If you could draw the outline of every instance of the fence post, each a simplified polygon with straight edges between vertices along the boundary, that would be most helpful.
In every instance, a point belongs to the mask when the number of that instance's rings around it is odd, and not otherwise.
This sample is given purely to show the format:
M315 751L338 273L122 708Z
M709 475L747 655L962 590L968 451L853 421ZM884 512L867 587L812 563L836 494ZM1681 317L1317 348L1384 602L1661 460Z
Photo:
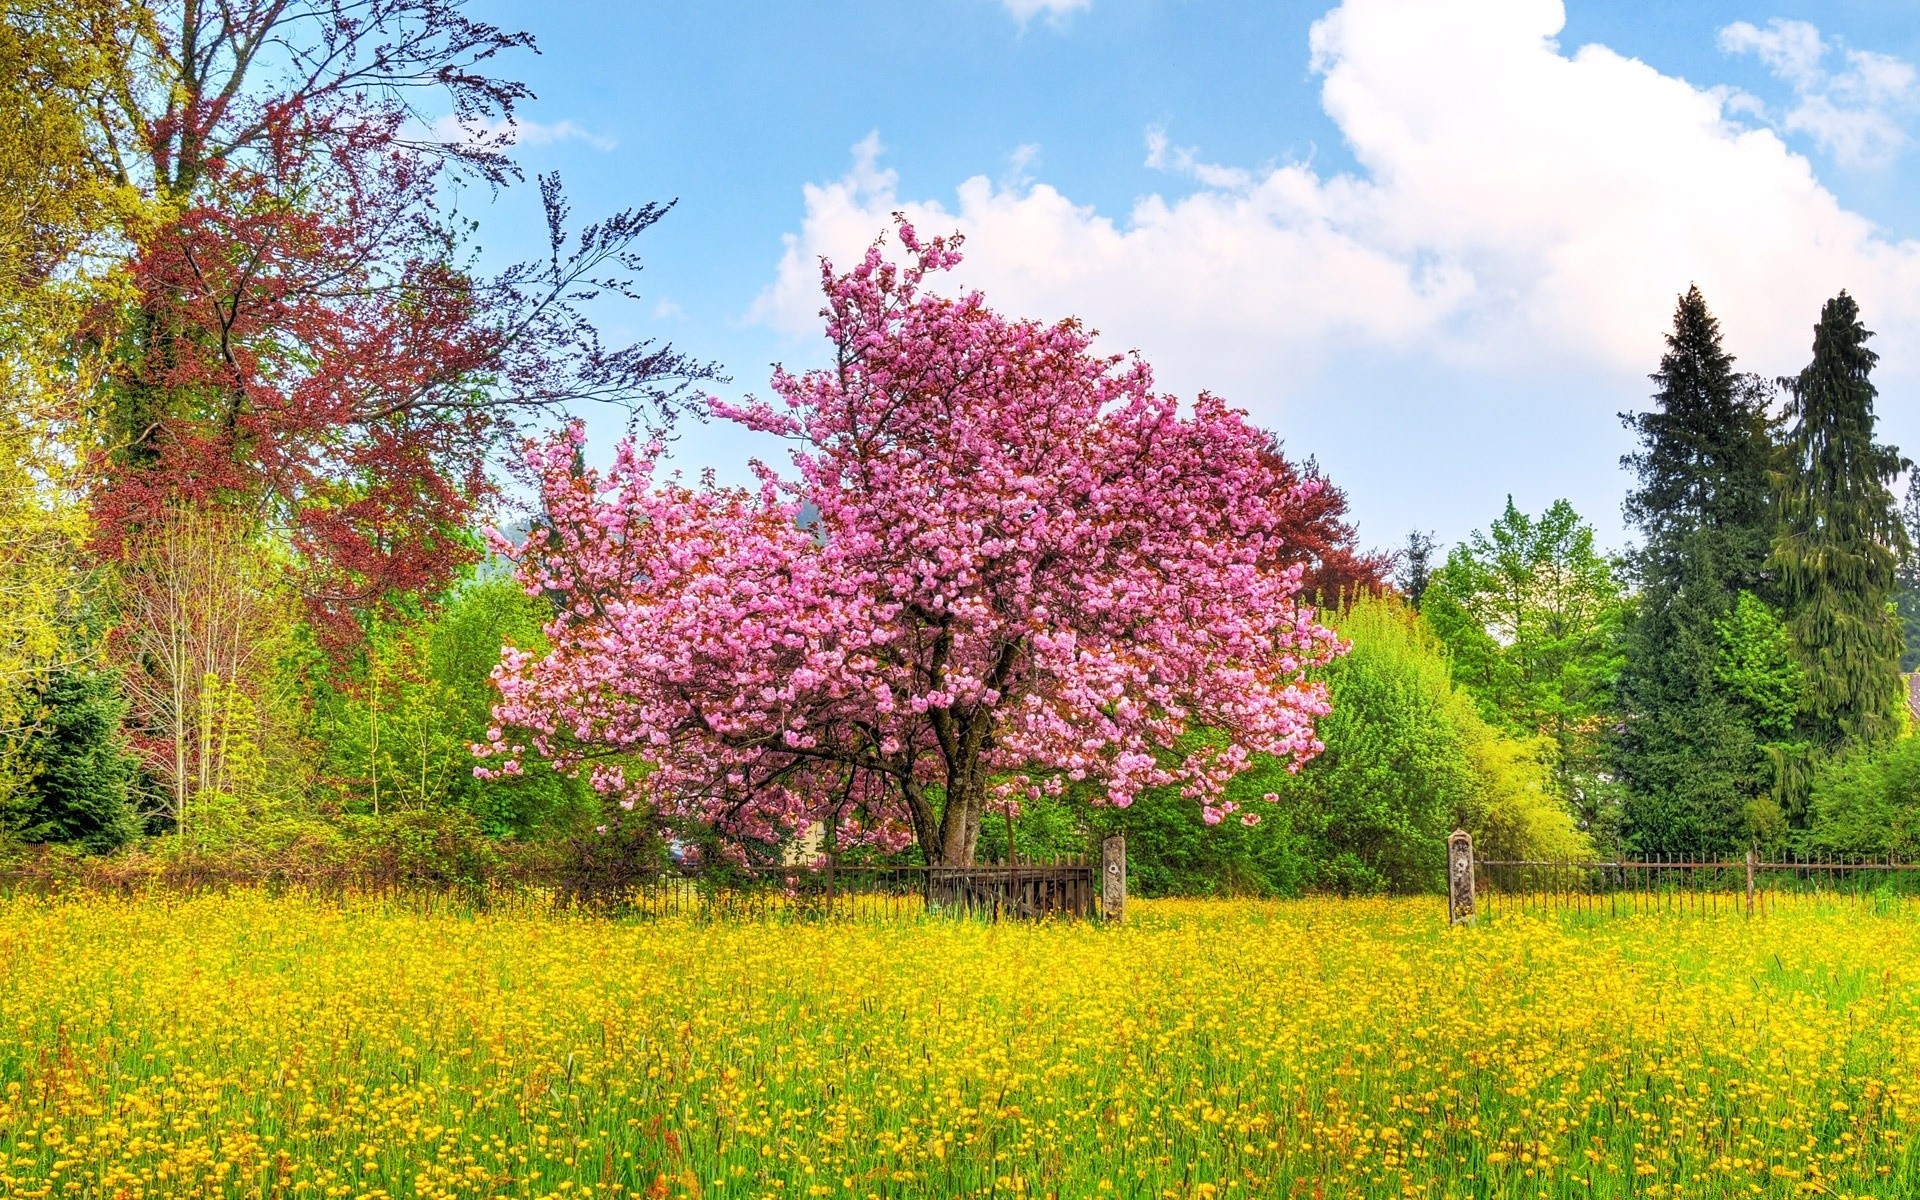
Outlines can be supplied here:
M1124 834L1113 834L1103 839L1101 846L1101 910L1103 919L1115 922L1123 922L1126 897L1126 851Z
M1448 839L1449 916L1451 925L1475 924L1475 885L1472 842L1470 834L1463 830L1455 830Z
M1753 914L1755 901L1755 878L1758 854L1756 849L1750 847L1746 853L1745 864L1746 910L1749 919Z

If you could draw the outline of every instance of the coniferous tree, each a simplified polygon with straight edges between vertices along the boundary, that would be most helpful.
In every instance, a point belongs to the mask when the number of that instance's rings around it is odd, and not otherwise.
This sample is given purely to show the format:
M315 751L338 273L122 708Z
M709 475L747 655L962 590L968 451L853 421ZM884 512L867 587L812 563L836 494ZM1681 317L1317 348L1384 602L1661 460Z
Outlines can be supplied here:
M1763 748L1769 737L1724 683L1725 625L1745 595L1765 594L1764 566L1772 539L1770 480L1772 448L1765 383L1736 373L1717 324L1697 286L1679 298L1650 410L1621 416L1640 439L1640 448L1622 461L1639 479L1623 507L1643 540L1632 561L1640 596L1626 632L1624 664L1617 692L1621 721L1609 755L1613 772L1625 787L1630 839L1643 852L1725 851L1746 840L1750 804L1769 790L1768 757Z
M1409 533L1405 549L1401 552L1394 582L1412 608L1418 611L1423 596L1431 580L1433 569L1432 559L1436 544L1432 534L1416 530Z
M1844 291L1824 305L1815 333L1812 362L1795 378L1783 381L1790 394L1787 416L1793 423L1784 440L1775 483L1780 522L1769 559L1805 681L1798 732L1815 757L1853 746L1885 741L1899 732L1899 662L1905 645L1899 620L1891 609L1899 561L1911 550L1889 486L1905 465L1895 448L1874 441L1874 387L1869 376L1878 356L1865 345L1872 334L1862 324L1857 303ZM1791 821L1804 818L1804 768L1787 776L1781 799Z
M132 840L138 829L129 793L137 763L126 747L121 724L128 707L112 675L65 668L52 674L42 696L42 719L27 751L31 780L24 793L0 815L8 832L26 842L76 844L94 852L107 852Z

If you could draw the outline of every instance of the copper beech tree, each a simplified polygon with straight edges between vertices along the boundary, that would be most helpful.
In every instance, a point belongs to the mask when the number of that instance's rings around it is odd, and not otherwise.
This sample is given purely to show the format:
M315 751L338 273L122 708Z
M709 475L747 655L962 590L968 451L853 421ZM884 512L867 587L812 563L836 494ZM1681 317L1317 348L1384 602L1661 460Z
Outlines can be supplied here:
M103 549L121 555L170 508L215 508L246 516L293 544L309 610L332 641L356 636L354 615L397 593L440 587L474 551L464 534L491 488L486 459L527 421L584 400L626 404L652 422L670 418L680 385L713 372L661 345L605 346L581 306L608 291L631 294L635 242L670 206L649 203L572 233L557 179L541 179L550 251L537 261L488 277L471 270L461 246L468 227L442 207L443 184L455 176L499 187L518 175L507 155L525 86L495 73L501 55L533 49L532 37L472 19L455 0L181 0L98 7L91 44L112 48L112 72L85 97L96 169L145 197L124 225L127 288L97 310L88 332L111 366L100 400L106 432L93 503Z
M763 467L757 491L656 480L657 447L624 443L606 474L579 467L580 430L532 450L547 516L515 554L524 586L557 600L548 654L509 651L497 675L502 695L482 771L516 773L528 753L549 756L624 802L714 826L740 852L824 822L839 840L919 847L931 864L971 864L987 809L1091 780L1102 803L1126 806L1144 787L1178 786L1215 822L1235 812L1224 785L1259 753L1297 765L1318 751L1313 718L1326 710L1325 691L1304 674L1336 652L1334 638L1297 599L1303 566L1279 566L1280 529L1321 484L1282 475L1260 430L1210 395L1189 407L1155 390L1144 362L1095 355L1081 326L1007 320L975 293L945 299L922 289L925 277L958 261L955 243L922 240L902 221L903 265L874 250L844 276L823 265L832 366L773 378L780 405L714 406L720 415L794 442L792 476ZM1161 753L1202 725L1218 735L1184 756Z

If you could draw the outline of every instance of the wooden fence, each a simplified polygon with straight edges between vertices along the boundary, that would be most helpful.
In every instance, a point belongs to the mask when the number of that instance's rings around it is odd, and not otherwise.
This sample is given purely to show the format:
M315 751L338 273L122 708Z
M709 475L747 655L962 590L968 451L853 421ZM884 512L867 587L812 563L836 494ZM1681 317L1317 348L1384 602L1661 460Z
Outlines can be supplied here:
M1784 900L1814 897L1877 906L1920 899L1920 863L1812 855L1761 856L1752 852L1743 858L1701 858L1661 856L1632 860L1472 860L1473 900L1466 914L1507 910L1568 910L1617 914L1656 911L1757 914Z

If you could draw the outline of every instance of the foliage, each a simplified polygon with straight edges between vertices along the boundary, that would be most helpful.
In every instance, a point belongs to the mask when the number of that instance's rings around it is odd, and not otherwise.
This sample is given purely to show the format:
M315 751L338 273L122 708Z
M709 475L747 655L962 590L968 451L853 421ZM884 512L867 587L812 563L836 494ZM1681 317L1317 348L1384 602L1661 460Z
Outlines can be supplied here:
M1884 741L1902 731L1906 696L1898 673L1904 642L1893 607L1896 567L1911 550L1888 486L1906 464L1893 447L1874 442L1874 385L1869 377L1879 356L1865 346L1870 337L1854 299L1843 292L1821 308L1809 365L1787 383L1790 427L1782 445L1782 463L1773 478L1781 524L1768 560L1805 677L1795 738L1814 758ZM1805 755L1780 772L1780 804L1794 828L1806 828Z
M102 418L88 434L98 549L115 558L142 538L145 525L180 507L246 512L284 527L305 565L300 593L330 643L351 644L359 616L405 592L442 587L472 547L462 532L491 487L485 457L525 422L580 400L613 401L668 419L680 384L714 374L661 345L604 346L580 307L598 295L630 293L636 239L671 207L648 204L571 234L557 179L541 180L551 253L486 279L465 262L468 224L442 211L448 180L476 177L497 188L519 176L504 152L524 85L492 74L501 55L533 47L532 38L473 19L456 0L226 4L84 3L57 11L31 0L21 29L53 28L63 68L36 75L38 108L61 134L60 178L110 193L85 279L118 286L94 289L85 322L59 322L59 340L105 373L88 398Z
M1409 532L1405 546L1398 556L1398 565L1394 579L1395 586L1414 610L1420 609L1423 596L1432 579L1433 568L1432 557L1437 544L1430 533L1416 530Z
M990 797L1007 804L1094 778L1099 801L1125 806L1145 787L1177 785L1215 822L1237 807L1222 791L1256 752L1299 763L1319 749L1310 722L1325 709L1323 690L1300 674L1332 654L1331 636L1294 603L1302 568L1274 562L1291 505L1322 485L1281 486L1263 434L1205 394L1186 416L1175 398L1154 393L1145 363L1093 356L1083 328L1005 320L975 292L950 300L921 291L923 277L958 261L946 240L923 241L902 221L906 268L885 260L878 244L845 276L823 267L835 369L773 379L786 408L716 406L722 415L795 441L796 482L764 472L758 492L653 484L654 451L624 443L607 475L578 468L579 430L533 451L546 517L516 553L525 586L558 597L552 653L508 655L492 751L511 774L531 751L573 770L608 751L643 754L655 769L642 778L602 764L595 784L668 815L699 819L744 842L770 843L820 821L855 842L916 843L929 862L972 862ZM1221 732L1220 745L1168 762L1155 755L1192 726Z
M1130 870L1150 894L1293 894L1315 889L1351 892L1435 890L1442 883L1445 836L1456 827L1470 831L1483 858L1579 858L1592 853L1553 785L1551 742L1506 734L1482 720L1471 698L1452 681L1444 649L1419 615L1394 598L1361 596L1332 618L1349 651L1321 669L1332 707L1316 726L1325 750L1295 774L1276 761L1261 759L1228 786L1250 826L1231 821L1211 830L1165 792L1147 792L1132 808L1100 814L1097 828L1128 833ZM1276 800L1270 807L1254 802L1269 794Z
M59 672L79 668L95 653L98 627L82 552L89 534L76 464L84 444L87 416L79 401L88 388L90 365L70 353L64 337L90 293L75 280L75 258L92 244L112 213L116 189L87 169L84 114L74 100L75 90L96 77L97 62L74 33L78 23L101 6L92 0L53 4L37 0L11 0L0 8L0 385L5 388L0 410L0 806L20 801L27 768L21 759L36 730L41 698Z
M1900 510L1900 521L1908 541L1909 552L1901 556L1896 568L1895 609L1901 623L1904 648L1898 669L1905 674L1920 669L1920 551L1920 517L1920 486L1916 486L1910 471L1907 486Z
M1890 856L1909 863L1920 856L1920 737L1908 736L1886 744L1863 746L1818 764L1811 780L1808 829L1803 838L1807 848L1835 856L1879 858Z
M497 694L491 676L507 643L537 651L545 646L541 626L552 610L546 602L526 595L511 579L497 573L473 576L455 588L442 607L413 620L376 622L356 663L340 668L316 653L310 659L308 734L323 750L318 772L333 802L344 811L380 816L398 811L451 810L465 813L492 837L532 836L575 824L598 805L580 784L539 763L513 778L476 779L472 746L485 740Z
M1520 512L1509 497L1505 511L1485 535L1477 531L1452 550L1422 596L1421 612L1449 650L1454 678L1474 697L1487 721L1516 736L1550 738L1557 787L1587 829L1602 829L1610 823L1602 749L1620 657L1620 630L1629 608L1617 565L1594 547L1594 534L1566 501L1557 501L1535 520Z
M1779 613L1750 593L1741 592L1731 613L1714 622L1720 650L1714 664L1714 678L1743 710L1749 724L1759 735L1776 743L1790 739L1803 704L1805 673L1795 654L1791 636Z
M1773 791L1774 771L1765 744L1783 742L1790 730L1756 727L1752 697L1725 675L1732 618L1748 633L1765 605L1757 597L1775 523L1771 506L1772 429L1767 413L1769 389L1757 379L1737 375L1717 325L1697 287L1679 298L1651 409L1621 418L1640 438L1640 447L1622 461L1637 477L1624 509L1644 540L1631 560L1640 595L1626 627L1618 699L1621 727L1610 748L1608 764L1626 787L1630 836L1639 853L1728 853L1748 840L1747 807Z
M1897 673L1904 640L1891 607L1897 562L1910 550L1889 487L1905 463L1894 449L1875 441L1874 388L1869 377L1877 357L1865 344L1872 335L1861 322L1857 303L1844 292L1824 305L1815 333L1812 363L1787 384L1790 427L1782 442L1782 465L1775 478L1780 524L1768 565L1777 574L1779 595L1805 672L1804 702L1796 734L1817 753L1833 753L1853 744L1874 744L1899 733L1904 696ZM1792 820L1803 821L1803 796L1794 793L1783 806Z
M1386 586L1392 556L1359 549L1357 530L1345 519L1348 502L1344 491L1332 485L1311 456L1298 468L1285 457L1276 438L1264 458L1275 476L1273 487L1285 500L1274 564L1283 567L1299 564L1303 569L1301 594L1319 605L1337 605L1361 593L1377 593Z
M173 1196L386 1195L424 1200L503 1190L543 1195L774 1196L1261 1196L1525 1198L1905 1196L1920 1188L1912 1147L1920 1125L1907 1085L1920 1028L1920 937L1910 916L1863 920L1849 907L1782 903L1763 918L1649 915L1622 921L1488 917L1470 937L1447 930L1434 901L1135 902L1122 928L925 921L594 921L506 903L489 909L241 892L218 897L0 901L0 936L16 963L0 1001L18 1083L9 1169L16 1190L157 1200Z
M52 674L39 694L40 717L23 753L26 782L21 792L0 808L0 821L9 835L26 843L66 843L97 853L113 850L132 840L139 831L130 792L137 761L126 747L121 725L127 706L111 674L64 667Z
M146 527L137 555L123 567L116 599L119 620L110 645L122 671L131 705L128 728L151 780L152 819L161 827L183 835L204 820L254 814L276 788L294 782L270 771L263 759L268 741L287 733L275 667L288 648L293 621L284 563L273 547L233 515L174 508Z

